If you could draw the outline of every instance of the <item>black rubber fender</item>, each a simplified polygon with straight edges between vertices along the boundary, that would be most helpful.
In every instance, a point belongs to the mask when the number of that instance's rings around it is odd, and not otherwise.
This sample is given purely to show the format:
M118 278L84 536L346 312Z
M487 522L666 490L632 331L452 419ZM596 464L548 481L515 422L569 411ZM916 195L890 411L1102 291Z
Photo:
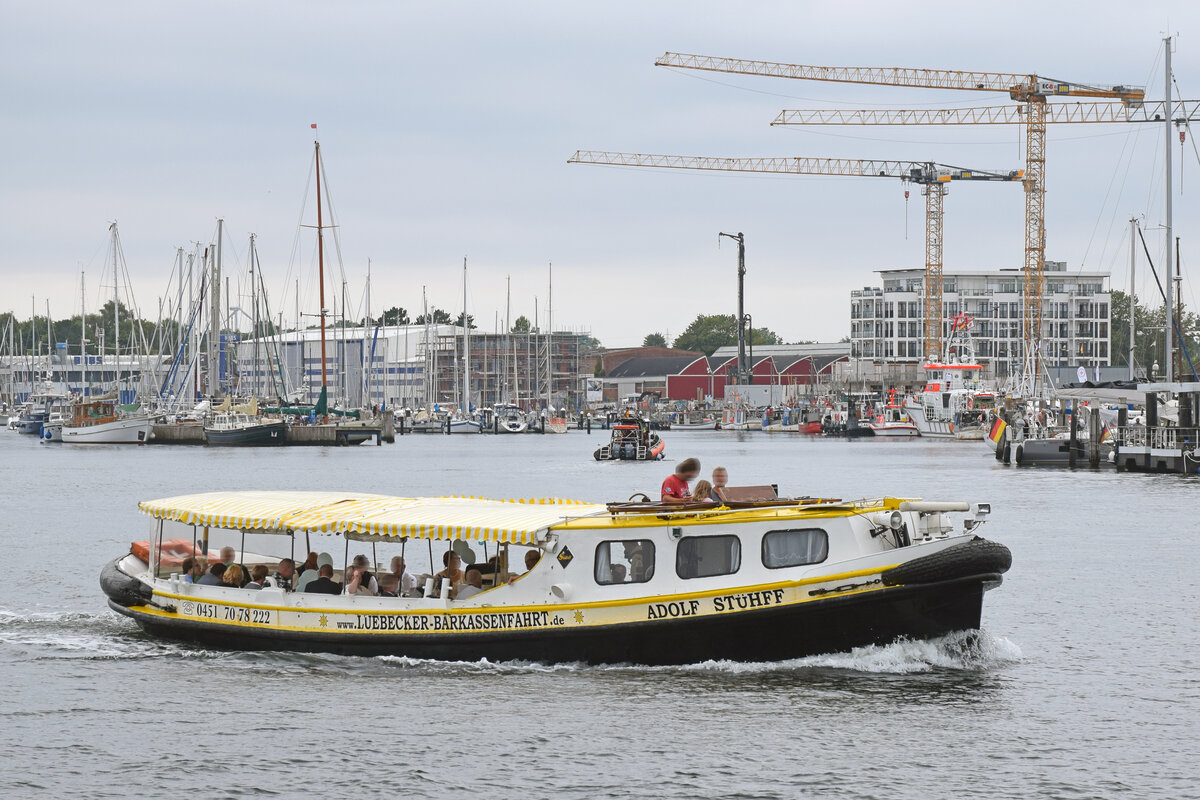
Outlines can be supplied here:
M119 564L123 557L106 563L101 572L100 579L100 585L105 594L113 601L123 606L128 607L150 603L152 592L143 582L129 575L120 569Z
M1012 562L1011 551L1003 544L977 537L969 541L916 559L883 572L881 578L883 585L929 584L974 575L1003 573L1008 571Z

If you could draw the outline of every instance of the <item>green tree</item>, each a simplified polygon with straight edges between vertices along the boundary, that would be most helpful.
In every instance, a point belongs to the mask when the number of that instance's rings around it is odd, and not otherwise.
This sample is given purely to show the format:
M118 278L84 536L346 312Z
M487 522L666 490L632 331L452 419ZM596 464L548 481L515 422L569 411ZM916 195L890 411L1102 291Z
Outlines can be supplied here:
M642 347L660 347L665 348L669 346L665 336L661 333L656 332L645 335Z
M417 317L415 324L420 325L426 324L427 320L430 324L439 325L447 325L452 324L452 318L449 312L434 307L428 315L423 314Z
M678 349L697 351L710 355L720 347L736 345L738 326L734 315L705 315L701 314L674 340L674 347ZM767 327L751 329L747 338L747 342L756 346L782 344L781 338Z
M516 319L512 326L511 332L516 333L526 333L530 332L532 326L530 320L523 315Z
M395 306L385 311L382 315L374 320L372 324L377 324L387 326L393 326L406 325L410 324L410 316L408 311L401 307Z
M1135 320L1135 362L1138 373L1149 374L1155 361L1160 363L1160 374L1164 371L1165 351L1164 347L1165 311L1161 304L1150 308L1140 300L1136 305ZM1115 289L1111 294L1110 319L1110 364L1128 366L1130 301L1128 294ZM1187 353L1200 370L1198 347L1200 343L1200 317L1185 308L1177 321L1176 339L1182 338ZM1180 356L1184 376L1190 374L1187 357Z
M453 324L459 327L464 327L464 316L468 327L473 330L476 329L475 319L473 315L468 315L463 312L456 318Z

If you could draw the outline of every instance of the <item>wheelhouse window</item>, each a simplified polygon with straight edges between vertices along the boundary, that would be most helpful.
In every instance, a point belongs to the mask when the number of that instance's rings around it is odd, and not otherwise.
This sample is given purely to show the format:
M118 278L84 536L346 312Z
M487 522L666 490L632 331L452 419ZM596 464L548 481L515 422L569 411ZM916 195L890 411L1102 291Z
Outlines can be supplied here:
M686 579L716 576L736 573L740 569L741 549L740 539L736 536L724 535L720 536L685 537L680 540L677 551L676 570L679 577Z
M828 533L821 529L811 528L773 531L767 533L762 539L762 562L765 567L772 569L820 563L826 560L828 553Z
M637 539L629 540L604 541L597 545L594 572L596 582L601 585L606 585L648 582L653 577L655 561L655 547L653 541Z

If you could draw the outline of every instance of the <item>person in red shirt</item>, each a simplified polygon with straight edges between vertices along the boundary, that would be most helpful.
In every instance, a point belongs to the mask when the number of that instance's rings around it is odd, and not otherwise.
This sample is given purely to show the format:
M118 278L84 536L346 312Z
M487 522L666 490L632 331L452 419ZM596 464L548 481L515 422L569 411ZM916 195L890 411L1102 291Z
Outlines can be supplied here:
M688 483L697 478L701 470L701 465L699 460L695 458L686 458L678 463L673 474L663 481L661 489L661 502L665 504L680 504L690 502L691 496Z

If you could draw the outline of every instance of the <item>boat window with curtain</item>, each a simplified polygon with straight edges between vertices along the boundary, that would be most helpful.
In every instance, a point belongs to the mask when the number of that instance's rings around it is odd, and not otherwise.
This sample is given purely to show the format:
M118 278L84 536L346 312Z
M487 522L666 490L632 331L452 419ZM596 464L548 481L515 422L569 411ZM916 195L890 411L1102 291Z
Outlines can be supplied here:
M773 531L767 533L762 539L762 562L765 567L773 569L820 563L826 560L828 553L828 533L822 529L810 528Z
M637 539L631 540L603 541L597 545L594 572L596 582L601 585L648 582L653 576L655 559L655 546L652 540Z
M740 567L741 547L740 539L736 536L723 535L721 536L685 537L681 539L677 550L676 569L679 577L686 579L716 576L736 573Z

